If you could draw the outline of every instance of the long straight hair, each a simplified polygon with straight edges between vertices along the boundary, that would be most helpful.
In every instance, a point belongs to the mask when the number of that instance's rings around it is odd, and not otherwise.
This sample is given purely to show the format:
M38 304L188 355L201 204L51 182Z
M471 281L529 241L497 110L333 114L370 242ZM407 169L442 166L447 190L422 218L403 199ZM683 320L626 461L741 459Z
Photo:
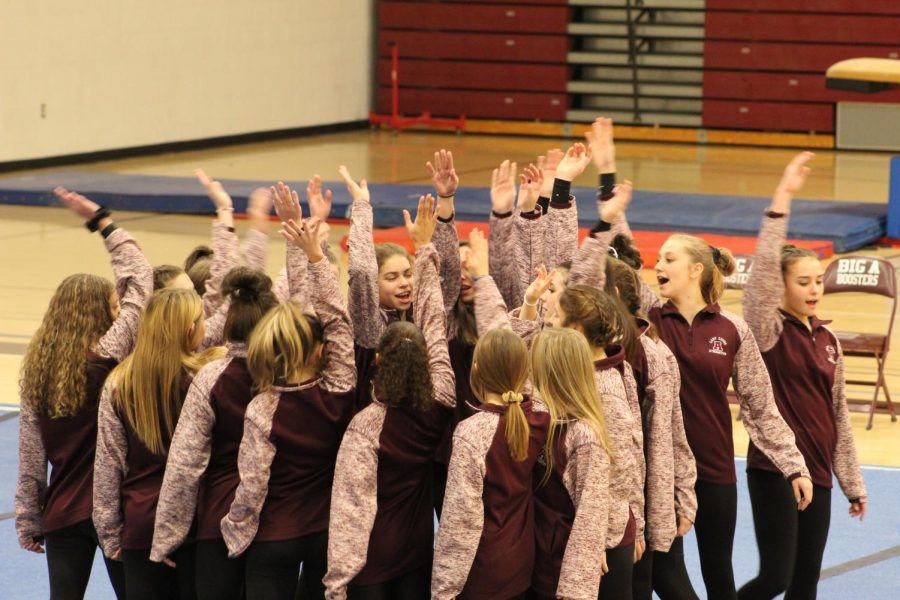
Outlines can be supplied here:
M222 357L222 348L214 348L199 354L193 353L193 337L204 318L201 300L193 289L161 289L154 293L145 306L140 322L134 351L110 374L116 393L113 401L123 414L140 440L152 454L166 455L183 402L181 384L184 373L193 374L212 359Z
M608 432L602 410L602 400L597 389L591 351L585 337L576 330L567 328L547 328L536 335L532 341L531 348L532 381L552 417L545 448L546 470L543 481L547 481L552 471L555 452L554 447L563 420L576 420L585 423L594 433L600 445L609 453Z
M521 404L523 400L522 391L528 378L528 351L522 339L509 329L492 329L480 337L474 351L472 369L470 375L470 384L473 394L483 403L487 393L499 394L507 406L505 434L511 457L519 463L527 458L530 429Z

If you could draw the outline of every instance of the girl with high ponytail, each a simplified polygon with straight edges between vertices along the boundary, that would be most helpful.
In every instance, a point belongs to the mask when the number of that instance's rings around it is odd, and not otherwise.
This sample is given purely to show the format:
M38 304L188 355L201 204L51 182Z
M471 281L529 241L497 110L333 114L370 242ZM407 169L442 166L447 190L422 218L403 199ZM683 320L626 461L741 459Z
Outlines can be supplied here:
M530 586L534 563L534 544L532 474L549 426L549 413L535 410L531 398L524 394L529 368L528 351L522 339L509 329L497 328L482 334L475 348L471 378L472 391L481 402L476 414L461 422L454 433L443 516L438 532L432 576L431 596L440 600L454 598L512 598L524 593Z
M408 600L429 597L434 536L432 475L438 447L450 421L455 400L455 381L447 345L445 312L438 269L439 258L431 238L439 224L430 199L421 198L416 220L407 225L416 250L415 285L412 302L413 320L393 322L385 329L376 351L377 372L371 394L371 403L353 418L342 441L335 470L329 528L328 572L325 578L328 598L393 598Z

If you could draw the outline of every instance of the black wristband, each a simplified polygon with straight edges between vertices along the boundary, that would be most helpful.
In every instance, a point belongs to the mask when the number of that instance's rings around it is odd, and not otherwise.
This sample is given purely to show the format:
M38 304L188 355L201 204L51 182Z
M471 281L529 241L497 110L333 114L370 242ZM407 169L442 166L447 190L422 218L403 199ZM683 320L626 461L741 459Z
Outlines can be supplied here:
M118 229L118 227L113 221L100 232L104 239L109 237L114 231Z
M764 213L766 217L775 219L779 218L783 218L787 215L784 213L778 212L776 211L768 210Z
M570 197L571 185L572 185L570 181L562 180L557 177L554 181L551 199L551 205L568 205L571 201Z
M502 213L497 212L492 210L492 216L498 219L503 219L511 217L513 215L513 211L510 211Z
M110 216L111 212L106 206L100 206L91 218L85 223L85 227L91 232L96 232L99 228L99 223L101 220Z
M538 198L537 204L540 208L541 214L545 214L548 212L550 203L550 198L542 196Z
M592 236L599 233L611 231L611 224L606 222L601 219L597 223L590 231L590 233Z
M445 219L439 216L437 217L437 221L443 223L452 223L454 219L455 215L455 211L454 213L451 213L450 217Z
M599 182L598 195L600 200L607 200L613 196L616 183L616 173L604 173L599 176Z

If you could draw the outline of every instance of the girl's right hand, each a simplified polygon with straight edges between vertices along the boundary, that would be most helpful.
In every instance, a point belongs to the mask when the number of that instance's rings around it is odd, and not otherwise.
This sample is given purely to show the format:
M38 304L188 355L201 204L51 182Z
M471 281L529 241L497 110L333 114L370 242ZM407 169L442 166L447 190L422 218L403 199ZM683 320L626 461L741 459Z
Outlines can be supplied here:
M794 157L784 170L782 178L776 189L770 209L774 212L785 214L789 212L793 196L801 190L811 170L808 164L816 155L810 152L802 152Z
M518 198L518 205L521 212L528 213L534 211L538 201L543 183L543 171L533 164L529 164L520 176L520 184Z
M535 305L538 301L552 285L553 279L556 272L555 269L549 272L544 265L540 265L537 269L536 277L529 285L525 293L525 302L530 305Z
M626 212L628 206L632 198L633 188L631 181L626 180L616 186L613 197L606 201L601 202L600 215L601 220L611 224L622 215Z
M83 195L68 190L62 187L56 187L53 192L59 200L68 208L77 215L85 220L90 220L100 208L100 206Z
M420 196L415 221L412 220L408 211L404 208L403 213L407 230L414 245L417 250L423 246L431 242L437 223L437 218L435 202L433 195L429 194L426 196Z
M27 542L22 545L23 548L28 551L40 554L44 554L45 552L42 542L33 541L31 542Z
M310 263L317 263L325 257L321 247L320 230L323 221L316 217L311 217L299 223L292 220L289 220L283 223L283 229L279 231L285 239L305 252Z
M347 189L350 194L353 201L359 201L367 203L370 203L370 196L366 180L361 180L358 185L351 176L346 166L342 165L339 168L339 174L346 183Z
M498 168L493 170L490 193L493 213L504 214L512 212L516 197L516 187L515 183L516 177L517 167L516 163L505 160ZM520 205L520 210L527 212L524 208Z
M203 170L198 168L194 170L195 175L203 186L208 196L214 205L217 211L232 209L233 205L232 199L220 182L209 177Z
M270 192L274 202L276 213L282 222L293 221L300 222L302 215L302 210L297 192L282 182L278 182L277 185L270 188Z

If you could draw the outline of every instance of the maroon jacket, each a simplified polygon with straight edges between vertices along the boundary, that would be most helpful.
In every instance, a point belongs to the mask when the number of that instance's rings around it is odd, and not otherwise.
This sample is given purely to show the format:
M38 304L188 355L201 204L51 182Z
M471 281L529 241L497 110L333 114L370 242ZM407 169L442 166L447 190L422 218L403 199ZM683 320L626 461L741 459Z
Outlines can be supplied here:
M829 322L811 318L809 327L779 308L784 292L780 255L787 231L787 216L769 212L763 219L753 268L744 291L744 309L745 317L757 340L772 382L775 400L779 411L796 436L797 445L806 460L814 484L827 488L832 488L832 471L836 476L847 498L854 502L867 496L858 462L846 402L843 356L838 340L826 326ZM751 440L748 452L748 468L778 472L777 468Z
M453 450L449 467L447 490L435 551L432 581L432 596L439 600L458 597L481 599L509 598L526 591L530 585L534 562L534 520L532 472L547 435L549 417L548 413L533 411L530 399L521 403L530 427L528 458L521 462L513 462L505 438L506 407L484 403L477 414L459 424L454 435Z
M134 342L141 310L152 293L152 268L131 235L120 227L103 240L110 255L121 308L117 319L87 355L85 401L82 411L70 417L53 419L34 408L38 403L33 391L23 387L20 391L19 469L15 500L16 514L16 533L21 545L43 539L44 534L76 524L91 517L94 459L96 445L98 405L106 377L115 366L130 353ZM51 468L48 486L48 461Z

